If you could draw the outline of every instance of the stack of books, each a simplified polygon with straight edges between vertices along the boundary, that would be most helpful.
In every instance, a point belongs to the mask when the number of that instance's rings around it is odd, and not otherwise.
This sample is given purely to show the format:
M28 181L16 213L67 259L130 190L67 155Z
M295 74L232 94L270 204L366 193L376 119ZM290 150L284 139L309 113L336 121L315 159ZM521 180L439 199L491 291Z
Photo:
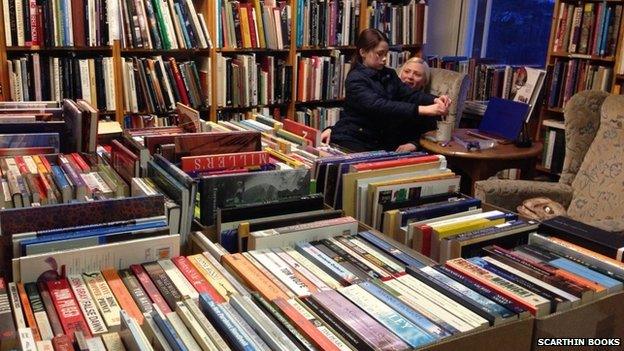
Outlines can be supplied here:
M347 56L334 49L330 56L319 56L303 57L299 53L297 59L297 94L296 98L298 102L316 101L335 100L344 99L345 93L345 80L351 65Z
M299 123L309 126L321 131L336 124L340 117L342 109L341 107L317 107L311 108L303 107L299 107L295 114L295 120Z
M354 45L357 39L360 16L360 2L351 0L345 1L307 1L299 0L296 5L297 13L296 44L298 48L305 47L334 47Z
M601 65L595 64L586 60L576 59L565 59L555 58L554 65L552 69L552 77L549 90L548 103L548 107L553 108L563 108L571 97L578 92L585 90L600 90L608 92L610 91L613 78L613 68Z
M426 31L421 32L416 28L420 28L421 24L426 23L427 4L423 1L413 0L409 1L404 5L395 5L389 2L373 0L369 2L368 11L369 16L368 20L369 28L374 28L378 29L385 34L391 45L404 44L422 44L426 43Z

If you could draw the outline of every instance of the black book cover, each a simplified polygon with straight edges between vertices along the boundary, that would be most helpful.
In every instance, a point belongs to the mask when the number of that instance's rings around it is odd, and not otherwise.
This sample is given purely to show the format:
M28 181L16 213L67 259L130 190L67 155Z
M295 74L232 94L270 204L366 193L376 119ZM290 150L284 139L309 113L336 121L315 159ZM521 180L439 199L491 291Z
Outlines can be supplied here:
M310 242L311 246L312 245L338 264L344 269L354 275L355 279L348 283L352 284L356 284L362 281L366 281L369 277L366 272L362 270L356 266L351 262L347 260L347 258L342 256L338 253L328 247L324 244L318 241Z
M40 59L41 83L42 96L42 100L47 101L52 100L51 93L50 88L51 90L51 84L53 80L50 70L50 65L51 59L47 56L42 56Z
M33 55L31 54L27 56L27 84L29 95L31 101L35 101L36 99L35 89L34 74L34 64Z
M319 20L319 6L317 1L313 1L310 5L310 27L309 44L304 41L304 45L317 46L318 44Z
M138 60L134 59L129 59L132 63L132 69L134 73L135 89L134 94L137 100L137 107L140 112L146 110L147 102L144 94L142 88L142 80L138 65L139 64Z
M106 93L103 85L99 83L96 90L97 102L97 108L100 110L106 110ZM102 67L103 57L96 57L94 66L95 68L95 77L97 82L103 82L104 80L103 72Z
M240 5L239 1L232 1L230 4L232 8L233 19L235 32L236 46L238 48L243 48L241 29L240 21Z
M182 300L182 296L164 270L159 263L155 262L148 263L144 263L143 267L152 280L159 291L165 300L168 306L173 310L175 310L177 305L176 302Z
M154 63L154 68L157 79L160 84L164 101L165 106L162 106L167 110L169 106L175 105L175 101L171 101L170 97L168 93L168 89L172 88L171 84L167 87L165 83L165 72L163 72L160 64L161 60L156 60ZM172 82L169 80L170 84Z
M551 171L554 172L559 173L562 171L565 154L565 130L560 129L556 129L556 133L553 155L552 154Z
M180 93L178 91L174 76L173 77L173 72L171 68L171 65L169 61L165 61L164 64L165 69L165 73L166 73L170 83L172 92L175 100L177 102L181 101Z
M26 0L22 2L23 6L23 12L22 10L23 15L24 37L24 41L27 46L32 43L31 29L30 14L30 9L29 2L30 1Z
M54 46L54 40L53 25L52 10L51 6L53 6L53 1L46 1L42 2L43 14L42 22L42 26L45 27L44 31L43 42L43 46L50 47Z
M142 76L142 82L141 86L145 95L147 99L147 110L152 113L157 111L157 103L155 95L155 91L152 82L150 71L147 65L146 59L142 58L137 61L141 76Z
M87 79L88 81L89 77L81 77L80 64L79 59L75 58L71 60L72 64L72 69L73 87L73 91L72 98L74 99L83 98L82 91L82 79Z
M15 1L8 1L9 7L9 12L8 16L9 16L11 36L13 46L18 46L17 35L17 23L16 16ZM8 14L5 14L5 19L7 15Z

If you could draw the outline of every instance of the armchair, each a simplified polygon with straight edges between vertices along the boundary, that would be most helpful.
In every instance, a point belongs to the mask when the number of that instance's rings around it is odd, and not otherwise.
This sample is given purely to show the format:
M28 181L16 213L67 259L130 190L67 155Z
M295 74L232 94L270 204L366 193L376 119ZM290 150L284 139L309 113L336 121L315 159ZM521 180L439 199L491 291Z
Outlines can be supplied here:
M454 122L454 128L458 128L470 84L469 78L466 74L444 69L436 68L430 68L430 81L426 88L427 92L438 96L443 95L447 95L453 100L449 110L448 120Z
M621 207L624 203L624 118L624 95L610 95L601 91L583 91L573 96L566 105L564 112L566 151L562 173L558 183L533 181L491 180L475 182L475 196L486 202L514 211L525 199L544 196L560 203L567 208L567 215L573 219L611 231L624 231L624 212Z

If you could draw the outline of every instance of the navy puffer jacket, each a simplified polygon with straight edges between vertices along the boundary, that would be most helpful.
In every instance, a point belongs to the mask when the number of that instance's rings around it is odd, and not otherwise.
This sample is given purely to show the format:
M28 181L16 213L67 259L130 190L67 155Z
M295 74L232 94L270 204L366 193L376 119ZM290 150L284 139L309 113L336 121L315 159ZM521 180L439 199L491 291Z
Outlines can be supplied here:
M331 142L359 151L384 149L389 150L395 150L399 145L410 142L417 145L420 134L426 131L435 129L435 118L418 116L418 105L432 105L435 96L414 90L402 82L393 69L385 67L381 70L371 69L357 62L354 67L348 74L346 80L346 99L340 119L332 129Z

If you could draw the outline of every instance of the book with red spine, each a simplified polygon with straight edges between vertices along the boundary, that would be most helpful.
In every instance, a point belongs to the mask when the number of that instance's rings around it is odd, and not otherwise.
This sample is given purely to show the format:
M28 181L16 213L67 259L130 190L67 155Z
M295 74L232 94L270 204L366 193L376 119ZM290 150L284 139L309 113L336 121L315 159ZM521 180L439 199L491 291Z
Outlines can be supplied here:
M87 337L91 336L88 326L82 314L77 301L74 296L69 283L66 278L62 278L54 281L47 281L46 284L62 325L65 333L73 343L74 333L77 331L81 331Z
M284 299L279 298L272 301L286 317L287 319L291 321L296 328L315 346L322 350L341 350L333 343L311 322Z
M75 164L80 170L83 173L91 172L91 169L84 159L83 159L81 155L77 153L71 153L70 155Z
M188 96L186 90L178 65L175 58L169 58L169 62L172 73L177 89L179 93L181 102L186 105L190 105L190 101Z
M172 258L172 261L178 268L186 278L197 291L199 293L206 293L210 295L213 300L217 303L221 303L226 301L208 281L193 265L186 257L182 256Z
M317 129L297 122L289 119L285 119L282 121L283 125L283 129L294 134L301 136L310 141L312 146L317 147L320 143L320 131Z
M43 303L45 311L47 315L53 335L58 335L63 333L63 328L51 297L47 286L45 282L38 282L37 285L42 303Z
M173 311L171 309L145 270L141 265L131 265L130 268L141 284L143 288L150 298L159 308L164 314L168 313Z
M258 48L259 46L259 42L258 44L256 29L257 31L255 10L251 3L246 3L241 5L247 7L247 18L248 18L251 46L253 48Z
M51 173L52 172L52 168L51 165L48 160L45 156L39 156L39 158L41 162L44 166L47 171L47 173ZM41 169L40 172L41 174Z
M101 272L122 309L124 310L140 324L143 324L144 316L134 301L118 273L116 269L110 268L101 271Z
M73 348L72 340L66 335L57 335L59 336L55 336L52 340L52 343L55 351L74 351L74 346Z
M39 46L41 41L40 38L41 38L37 21L37 0L29 0L29 21L31 32L31 46L35 47Z
M269 154L265 151L254 151L250 152L207 155L181 157L181 167L184 172L203 171L214 169L234 169L246 167L259 166L269 163Z
M429 155L427 156L421 156L410 158L372 162L365 162L356 164L351 166L351 169L360 172L360 171L373 170L387 168L417 164L439 162L445 160L445 157L441 155Z

